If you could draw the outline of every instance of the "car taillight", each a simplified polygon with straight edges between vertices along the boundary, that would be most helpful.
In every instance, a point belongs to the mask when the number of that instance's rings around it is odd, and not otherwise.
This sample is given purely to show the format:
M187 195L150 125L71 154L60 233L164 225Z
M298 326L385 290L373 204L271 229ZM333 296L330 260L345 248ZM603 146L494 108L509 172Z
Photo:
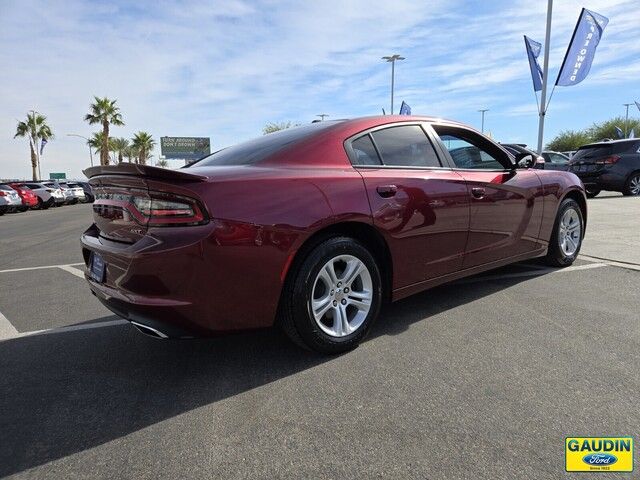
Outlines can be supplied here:
M614 155L600 159L596 160L595 163L597 165L606 165L615 164L620 158L620 156Z
M205 223L207 220L197 201L193 199L169 193L155 192L150 192L148 197L133 196L132 202L138 212L147 219L149 226L174 226L197 225Z
M0 191L0 196L6 196L7 194L5 191L1 190Z

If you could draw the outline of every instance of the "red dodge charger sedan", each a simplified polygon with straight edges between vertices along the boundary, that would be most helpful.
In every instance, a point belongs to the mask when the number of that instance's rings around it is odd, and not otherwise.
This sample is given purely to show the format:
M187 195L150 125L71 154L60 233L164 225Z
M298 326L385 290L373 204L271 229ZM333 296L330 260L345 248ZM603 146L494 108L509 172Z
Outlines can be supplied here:
M544 257L549 264L560 267L570 265L577 257L586 228L586 198L582 182L572 173L532 169L532 157L514 158L498 144L461 123L429 117L383 116L322 122L274 133L216 152L186 168L173 170L130 164L89 168L85 171L95 192L94 223L81 237L90 290L104 305L148 334L158 337L188 337L278 325L298 344L322 353L338 353L355 347L370 330L384 301L396 300L446 282L525 259Z

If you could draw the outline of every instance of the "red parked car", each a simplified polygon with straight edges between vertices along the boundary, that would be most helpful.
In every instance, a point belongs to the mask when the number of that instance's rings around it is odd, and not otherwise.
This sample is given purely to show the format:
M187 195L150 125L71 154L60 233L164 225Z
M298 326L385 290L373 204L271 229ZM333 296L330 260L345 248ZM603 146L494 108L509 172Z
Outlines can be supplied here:
M18 209L23 212L31 208L37 207L38 203L38 198L29 188L25 188L15 183L10 185L13 189L17 191L22 201L22 206Z
M95 194L94 223L81 237L90 289L109 309L155 337L188 337L279 325L299 345L324 353L338 353L354 347L368 334L384 300L397 300L440 284L525 259L544 257L549 264L561 267L572 264L578 254L585 231L587 214L584 188L578 178L570 173L529 168L535 159L514 157L490 139L460 123L425 117L385 116L339 121L326 121L274 133L214 153L187 168L173 170L130 164L95 167L85 170Z

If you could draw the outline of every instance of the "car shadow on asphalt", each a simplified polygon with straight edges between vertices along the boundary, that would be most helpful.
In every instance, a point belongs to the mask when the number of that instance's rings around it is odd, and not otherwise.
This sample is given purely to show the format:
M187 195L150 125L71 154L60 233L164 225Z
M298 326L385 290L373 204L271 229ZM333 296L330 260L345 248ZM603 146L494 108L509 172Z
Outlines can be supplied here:
M143 336L128 325L122 325L52 334L20 337L0 342L0 428L2 442L0 448L0 477L13 474L95 447L175 416L219 401L300 372L333 359L302 350L292 344L277 330L271 329L208 339L162 341ZM400 334L417 321L429 321L430 316L465 304L531 278L519 277L497 281L439 287L386 307L368 341L374 343L379 336ZM98 320L107 321L115 317L109 316Z

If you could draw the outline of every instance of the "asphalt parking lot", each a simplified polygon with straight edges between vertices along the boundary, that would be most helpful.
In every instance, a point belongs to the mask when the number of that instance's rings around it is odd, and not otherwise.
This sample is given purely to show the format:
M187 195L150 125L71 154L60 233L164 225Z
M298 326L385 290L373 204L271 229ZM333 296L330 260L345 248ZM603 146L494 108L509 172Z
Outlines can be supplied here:
M90 222L91 205L79 205L0 217L0 475L33 478L374 478L484 479L572 477L564 471L564 437L582 435L632 435L638 443L640 428L640 199L611 194L589 200L587 235L580 258L572 267L557 271L534 262L519 264L426 292L390 306L368 340L354 352L338 357L321 357L294 347L277 331L254 332L210 340L160 341L143 336L100 305L84 284L78 237ZM597 474L596 478L630 478L630 474Z

